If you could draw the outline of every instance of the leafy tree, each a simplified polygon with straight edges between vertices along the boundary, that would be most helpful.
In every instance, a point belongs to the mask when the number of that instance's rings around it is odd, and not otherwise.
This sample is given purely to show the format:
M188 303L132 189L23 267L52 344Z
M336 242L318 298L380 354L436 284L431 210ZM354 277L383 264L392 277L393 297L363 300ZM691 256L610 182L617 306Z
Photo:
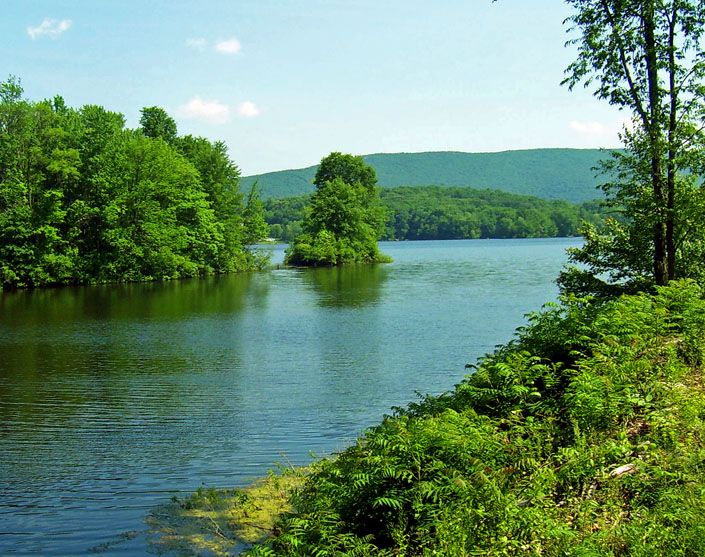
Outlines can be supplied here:
M144 135L151 138L160 138L171 144L175 142L177 135L177 126L175 120L168 115L164 109L155 106L153 107L144 107L141 111L140 125Z
M688 175L699 174L702 169L702 122L705 112L703 79L705 72L702 40L705 29L705 2L698 0L566 0L576 10L569 20L580 35L570 42L578 46L578 57L568 68L565 83L571 88L580 83L595 84L595 96L633 113L633 131L624 130L627 154L616 154L605 168L616 171L618 178L605 186L612 207L627 215L622 221L610 221L604 230L586 229L586 248L572 252L572 261L588 265L585 269L570 268L559 279L565 290L606 292L638 288L649 282L658 285L688 274L683 255L692 252L693 242L703 236L691 218L701 210L688 204L697 196L698 185Z
M321 187L324 183L339 178L344 182L348 184L359 184L372 194L377 182L376 172L373 167L367 165L361 157L338 152L334 152L322 159L319 165L314 180L314 185Z
M11 78L0 86L0 280L4 286L17 284L27 286L68 281L72 275L75 262L75 249L62 237L61 227L64 216L64 188L75 182L77 175L77 152L70 148L60 127L60 118L53 110L50 102L30 103L22 99L22 88L19 80Z
M631 148L605 162L604 167L614 178L603 186L607 195L606 210L612 214L600 227L593 224L585 225L582 230L585 240L583 247L569 250L572 262L580 264L581 268L573 266L566 269L559 275L559 283L564 290L583 295L590 294L609 296L648 289L653 286L653 250L651 235L657 211L648 185L650 169L648 161L639 150L638 138L630 133ZM678 174L675 184L674 205L678 213L674 219L674 275L681 278L705 279L705 229L702 224L705 220L704 189L692 174Z
M296 238L287 253L286 260L287 264L310 266L328 266L354 262L381 262L387 259L379 253L377 241L382 233L384 224L384 211L380 204L376 186L376 176L373 169L365 164L362 158L335 152L322 160L314 181L317 188L311 199L303 224L303 233Z
M244 207L242 195L239 190L240 182L240 170L230 157L225 143L221 141L212 142L205 138L188 135L177 139L177 148L197 169L201 178L201 184L218 221L223 223L223 234L224 244L221 253L221 269L238 270L242 265L241 258L243 247L247 244L243 219Z
M239 191L240 179L240 170L228 154L227 145L221 141L212 142L205 138L186 135L178 139L177 146L179 150L197 169L201 177L202 186L219 218L224 219L234 214L242 213L242 195Z
M100 173L96 180L106 189L108 201L104 209L106 225L104 233L104 248L110 255L109 261L102 271L104 280L137 280L193 276L218 270L217 257L222 238L205 194L201 189L197 170L178 153L162 141L155 141L136 133L126 131L109 146L102 156Z
M239 190L239 170L229 157L224 144L190 136L177 138L175 125L164 111L155 107L143 110L142 130L126 130L124 116L92 104L73 110L58 96L50 101L32 102L23 99L20 81L12 77L0 86L0 282L4 288L61 284L162 279L249 269L263 264L262 258L244 248L244 208Z
M247 202L243 214L243 222L245 231L244 240L244 244L249 245L254 244L268 237L269 233L269 226L264 217L264 206L259 196L259 192L256 181L252 186L248 195Z

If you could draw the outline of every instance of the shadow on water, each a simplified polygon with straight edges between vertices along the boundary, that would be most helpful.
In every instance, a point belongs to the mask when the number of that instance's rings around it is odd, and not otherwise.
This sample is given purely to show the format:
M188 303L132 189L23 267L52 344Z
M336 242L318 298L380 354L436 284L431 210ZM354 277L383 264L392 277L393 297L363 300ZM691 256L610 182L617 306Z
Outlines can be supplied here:
M300 271L302 279L317 294L317 303L320 307L331 308L358 308L378 304L388 274L388 268L384 265L367 265L361 264L336 267L307 269Z
M96 320L111 321L153 319L162 321L182 319L194 314L230 313L242 310L254 293L256 299L266 297L268 282L258 273L245 273L235 275L217 276L160 282L105 285L29 290L0 293L0 326L37 325L45 323L55 325L65 322Z

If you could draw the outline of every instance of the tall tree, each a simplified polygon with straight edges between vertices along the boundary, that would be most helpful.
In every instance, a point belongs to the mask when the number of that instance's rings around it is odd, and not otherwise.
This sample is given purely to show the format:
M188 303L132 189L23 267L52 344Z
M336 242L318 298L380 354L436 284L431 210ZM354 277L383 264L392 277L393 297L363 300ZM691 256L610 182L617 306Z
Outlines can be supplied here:
M238 270L242 265L238 261L246 244L243 218L244 208L243 197L239 190L240 178L240 170L230 157L225 143L221 141L212 142L205 138L188 135L178 139L176 144L179 150L197 169L201 178L201 185L217 218L223 225L224 244L221 252L221 268L225 269Z
M648 225L650 241L650 273L654 284L661 285L678 276L678 234L687 232L677 223L682 211L677 204L680 175L695 170L698 163L692 152L701 142L705 64L702 49L702 40L705 27L705 0L566 0L576 11L568 20L579 36L569 42L578 47L578 57L568 68L565 83L571 88L581 83L593 87L596 96L633 114L633 131L625 130L625 142L630 160L616 158L608 167L616 162L623 181L608 184L606 190L615 199L638 205L646 213L632 222L636 226ZM583 278L598 279L601 270L614 270L618 282L621 266L628 266L629 262L601 257L608 269L595 266ZM571 288L580 273L573 269L572 279L564 277L563 284ZM590 259L575 251L573 261L591 264ZM590 246L588 234L588 249L599 255L600 249L595 242ZM634 184L649 185L645 189ZM607 240L615 237L608 233Z
M264 212L264 206L260 198L257 181L253 184L247 197L247 201L243 213L243 222L245 233L244 242L247 246L259 242L268 237L269 233L269 226L265 219Z
M177 137L177 126L175 120L168 115L164 109L155 106L153 107L144 107L141 111L140 125L144 135L151 138L160 138L168 143L173 144Z
M22 88L19 80L11 78L0 86L0 282L4 285L19 285L28 286L70 282L75 261L75 249L62 237L61 228L64 216L64 193L78 178L78 152L71 149L61 125L61 116L54 111L51 102L30 103L22 98Z

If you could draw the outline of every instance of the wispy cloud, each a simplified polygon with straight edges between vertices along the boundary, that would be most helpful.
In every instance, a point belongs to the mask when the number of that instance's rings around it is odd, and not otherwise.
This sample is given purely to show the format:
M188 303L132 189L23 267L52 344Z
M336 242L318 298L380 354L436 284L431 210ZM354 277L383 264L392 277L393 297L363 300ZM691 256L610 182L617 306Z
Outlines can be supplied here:
M600 122L594 121L580 121L574 120L569 123L570 128L577 133L581 135L595 137L602 137L614 134L615 130L612 128Z
M252 118L257 116L261 114L260 108L256 106L253 102L249 101L244 101L238 105L237 110L238 114L242 117L247 118Z
M30 26L27 27L27 33L32 40L45 36L55 39L68 30L72 26L72 21L68 19L57 20L53 19L45 18L39 25L34 27Z
M207 44L207 39L200 37L196 38L188 38L185 42L186 46L193 49L202 52L206 50Z
M622 118L611 122L589 121L574 120L569 122L570 129L587 144L593 145L597 142L603 145L617 145L622 143L624 131L633 131L635 125L633 120Z
M224 124L229 120L230 114L230 109L227 105L215 100L209 100L203 99L199 96L195 96L190 100L179 108L177 112L179 115L185 118L201 120L215 124Z
M217 42L214 47L216 51L223 54L232 55L239 53L241 50L241 44L238 39L234 38L223 40Z

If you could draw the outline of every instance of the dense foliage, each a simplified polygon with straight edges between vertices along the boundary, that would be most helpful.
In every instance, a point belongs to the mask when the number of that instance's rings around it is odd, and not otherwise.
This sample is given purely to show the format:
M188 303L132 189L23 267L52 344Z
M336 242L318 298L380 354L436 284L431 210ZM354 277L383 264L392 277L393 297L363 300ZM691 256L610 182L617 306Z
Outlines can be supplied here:
M255 223L258 235L263 233L262 225L249 215L238 190L239 170L228 156L225 144L191 136L177 137L175 122L159 107L143 109L140 130L125 129L124 116L91 104L78 109L68 108L59 96L50 101L32 102L23 99L19 82L13 78L0 85L0 282L4 288L119 281L131 281L174 278L249 269L258 264L258 256L246 249L246 243L255 239L250 224Z
M574 205L564 201L550 201L532 197L516 195L494 190L477 190L469 188L447 188L435 186L420 187L403 187L380 190L381 203L386 210L387 218L382 240L435 240L473 238L510 238L576 236L583 221L594 223L601 221L599 204L595 202ZM266 217L274 237L289 241L301 231L301 222L309 196L299 196L294 198L267 199L264 203Z
M594 95L632 113L631 126L622 132L626 152L617 154L604 166L613 176L604 187L610 204L627 217L620 222L609 221L602 229L587 228L585 247L572 251L572 261L581 265L563 272L560 281L564 291L609 295L616 292L635 291L650 285L662 285L675 278L702 277L705 273L702 262L705 251L703 222L702 185L697 179L705 167L705 55L705 2L701 0L568 0L574 11L569 20L578 36L571 43L577 45L578 55L568 68L565 82L570 86L594 84Z
M705 382L702 374L705 303L701 289L694 283L681 282L659 289L655 295L630 295L598 306L575 298L533 316L516 340L480 361L474 373L449 393L424 399L387 418L335 458L317 462L303 489L293 495L294 511L283 515L271 540L251 550L250 555L390 555L501 556L518 555L565 556L631 555L699 556L705 554L705 437Z
M498 189L505 192L579 203L597 198L600 194L595 190L599 183L593 170L604 156L604 152L597 149L532 149L490 153L437 152L363 155L364 162L375 169L381 189L409 186L414 187L432 185L447 187L465 187L477 189ZM317 167L312 167L274 172L243 178L243 183L248 186L257 181L261 187L263 198L277 198L297 196L314 192L313 180Z
M379 251L377 243L384 225L384 210L380 204L376 184L375 170L365 164L361 157L335 152L322 159L314 181L317 188L305 210L301 233L295 237L286 254L285 262L290 265L305 266L330 266L351 263L374 263L388 260Z
M564 201L551 201L525 196L516 195L494 190L476 190L467 188L413 187L402 187L381 191L382 204L387 207L389 218L387 222L386 239L412 240L476 238L516 238L570 236L576 235L583 220L596 220L597 202L574 205Z

